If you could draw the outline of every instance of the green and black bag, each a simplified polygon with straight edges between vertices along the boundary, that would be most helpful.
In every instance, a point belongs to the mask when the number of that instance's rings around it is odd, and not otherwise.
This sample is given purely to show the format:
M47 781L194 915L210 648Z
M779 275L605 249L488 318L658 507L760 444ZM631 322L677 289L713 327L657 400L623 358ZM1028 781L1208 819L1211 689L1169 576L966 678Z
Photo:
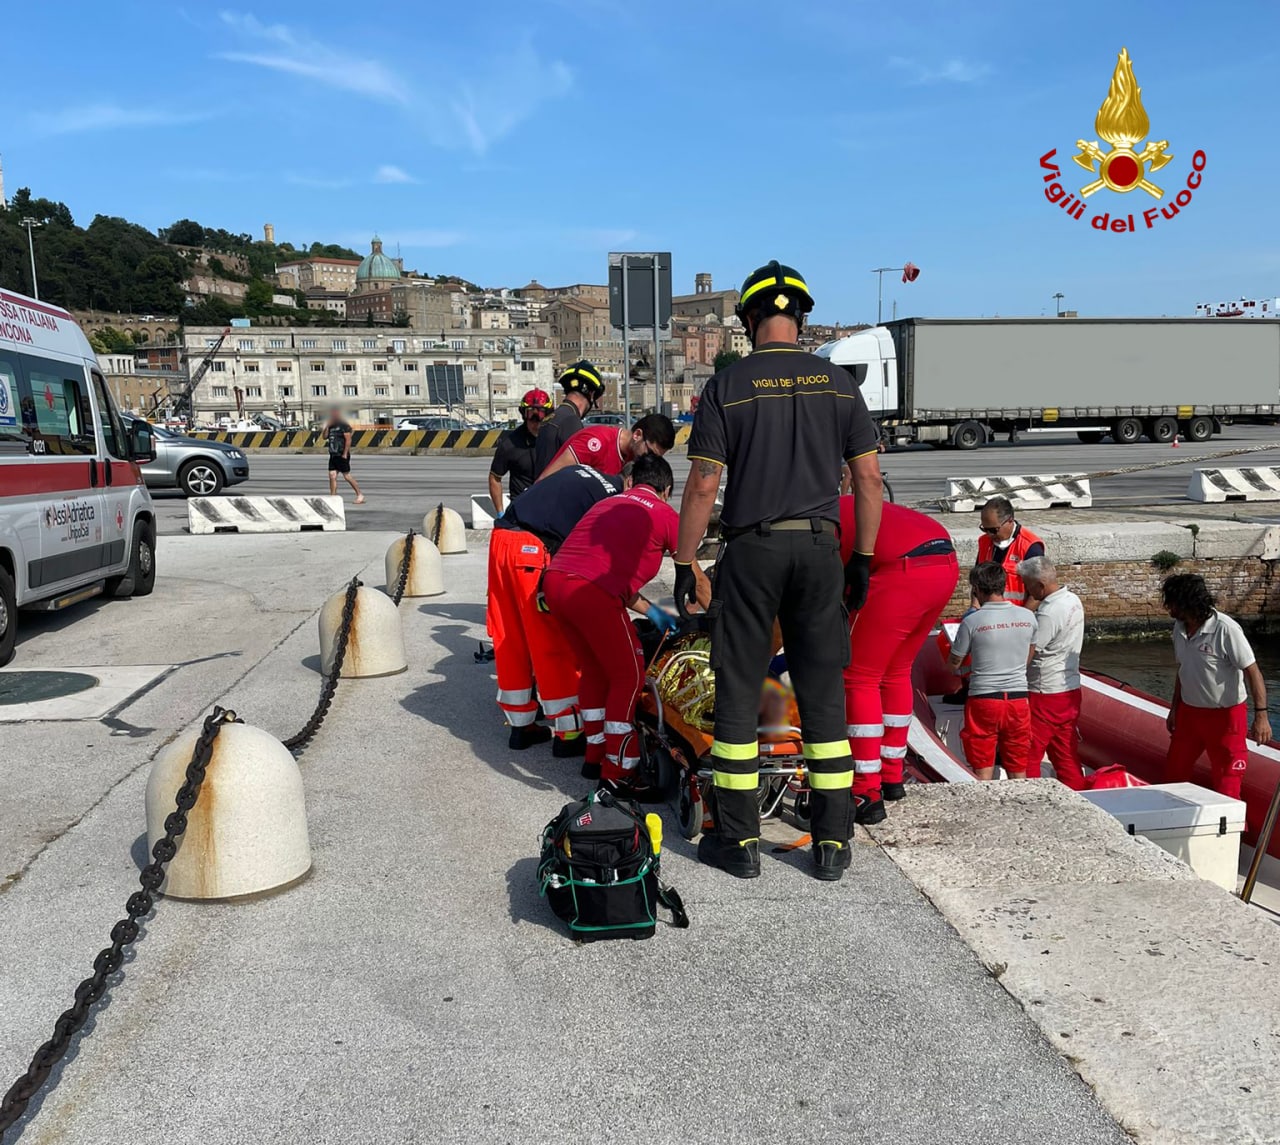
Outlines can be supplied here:
M620 938L644 939L655 934L659 904L672 912L674 927L688 927L689 921L677 891L661 884L659 856L644 817L635 803L617 798L605 790L566 805L543 831L538 877L541 889L556 915L566 921L574 939L581 942Z

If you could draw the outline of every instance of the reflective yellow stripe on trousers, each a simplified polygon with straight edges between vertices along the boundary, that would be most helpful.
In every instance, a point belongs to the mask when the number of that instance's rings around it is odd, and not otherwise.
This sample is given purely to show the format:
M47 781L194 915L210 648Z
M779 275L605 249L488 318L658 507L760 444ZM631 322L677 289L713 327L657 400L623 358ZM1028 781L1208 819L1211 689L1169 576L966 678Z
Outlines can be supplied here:
M748 770L721 770L718 766L713 769L713 785L727 790L754 790L758 787L759 777L755 767L749 766L756 763L759 752L758 745L755 741L745 744L732 744L714 740L711 749L711 754L714 760L748 765Z
M824 743L804 743L803 754L809 765L808 783L811 790L835 790L851 787L853 780L852 758L848 740L841 740ZM849 768L840 771L815 770L813 764L819 761L825 762L843 760L849 762Z

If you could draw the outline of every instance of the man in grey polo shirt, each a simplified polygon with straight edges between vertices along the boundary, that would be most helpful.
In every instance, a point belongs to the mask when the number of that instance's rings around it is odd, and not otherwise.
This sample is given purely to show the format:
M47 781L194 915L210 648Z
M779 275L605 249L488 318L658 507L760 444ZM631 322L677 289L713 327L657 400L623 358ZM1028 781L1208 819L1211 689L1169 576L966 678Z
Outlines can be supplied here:
M1084 788L1077 727L1081 710L1080 658L1084 636L1084 608L1078 595L1060 585L1056 568L1046 556L1036 556L1020 562L1016 569L1025 586L1028 600L1040 602L1036 612L1035 654L1028 668L1031 735L1027 776L1038 779L1046 750L1058 780L1075 791Z
M1164 606L1174 620L1173 641L1178 670L1167 726L1172 736L1165 767L1165 782L1190 782L1193 766L1202 753L1209 755L1212 788L1222 794L1239 799L1248 756L1246 729L1260 745L1271 741L1265 682L1249 643L1237 621L1215 609L1216 600L1199 574L1179 574L1166 579L1161 589ZM1255 709L1250 729L1246 702L1246 689Z
M1010 779L1026 779L1030 733L1027 667L1035 648L1036 618L1031 611L1005 599L1006 573L1000 564L989 562L974 566L968 578L980 608L964 616L952 645L950 667L956 672L967 655L971 658L970 684L961 739L968 763L979 780L993 779L997 753Z

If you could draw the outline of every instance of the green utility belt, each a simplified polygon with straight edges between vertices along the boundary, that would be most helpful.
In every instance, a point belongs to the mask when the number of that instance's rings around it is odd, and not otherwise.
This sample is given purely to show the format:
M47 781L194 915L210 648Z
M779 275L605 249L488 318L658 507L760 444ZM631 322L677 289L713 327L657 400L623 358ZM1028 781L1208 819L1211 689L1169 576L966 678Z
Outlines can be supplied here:
M722 538L728 540L751 533L755 533L761 536L767 536L776 531L807 531L815 534L826 533L833 535L837 533L837 524L827 518L785 519L767 522L761 522L754 525L737 528L722 528L721 533Z

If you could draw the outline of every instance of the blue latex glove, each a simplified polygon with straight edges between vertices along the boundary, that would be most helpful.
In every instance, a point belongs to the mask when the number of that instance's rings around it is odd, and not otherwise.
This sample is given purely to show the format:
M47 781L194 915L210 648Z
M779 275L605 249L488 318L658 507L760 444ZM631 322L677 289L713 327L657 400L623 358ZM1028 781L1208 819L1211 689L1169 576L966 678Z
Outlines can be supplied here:
M664 636L678 628L679 622L678 618L655 604L651 604L646 612L646 616Z

